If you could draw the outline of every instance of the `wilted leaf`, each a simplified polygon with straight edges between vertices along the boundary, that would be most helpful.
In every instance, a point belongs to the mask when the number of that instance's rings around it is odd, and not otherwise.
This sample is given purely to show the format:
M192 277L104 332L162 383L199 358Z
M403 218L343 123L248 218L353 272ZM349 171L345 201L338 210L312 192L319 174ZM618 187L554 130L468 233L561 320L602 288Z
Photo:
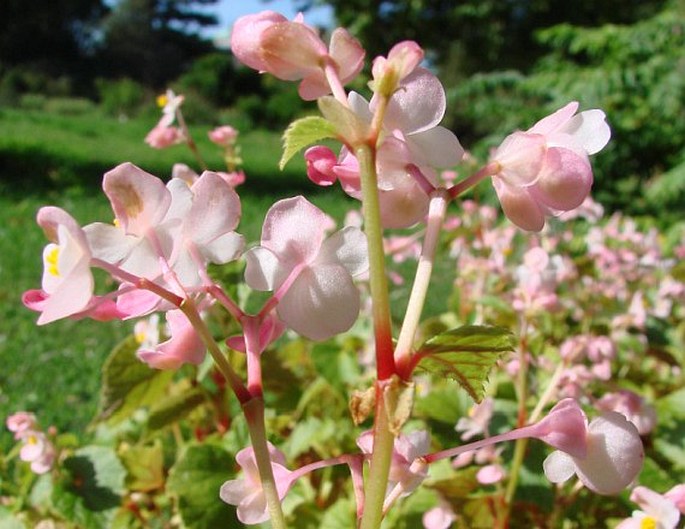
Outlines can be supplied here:
M282 170L290 159L300 150L324 138L336 138L336 131L334 125L330 122L323 118L318 116L310 116L296 120L291 123L286 130L283 136L284 150L278 167Z
M357 390L353 391L349 401L349 409L355 425L359 425L367 419L374 410L376 399L376 390L373 386L363 391Z
M515 347L514 335L508 330L500 327L474 326L464 326L459 328L440 334L426 341L419 351L420 358L418 367L435 374L456 380L476 402L480 402L484 396L485 390L484 385L493 366L504 353L513 351Z
M399 435L401 429L411 415L414 395L414 383L402 381L399 377L393 376L388 384L383 387L383 397L390 430L394 435Z

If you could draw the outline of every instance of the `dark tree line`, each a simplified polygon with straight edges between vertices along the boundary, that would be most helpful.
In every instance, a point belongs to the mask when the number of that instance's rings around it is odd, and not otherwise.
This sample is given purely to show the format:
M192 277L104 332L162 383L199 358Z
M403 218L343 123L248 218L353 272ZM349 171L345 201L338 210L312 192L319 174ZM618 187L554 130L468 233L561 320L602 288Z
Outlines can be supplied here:
M76 90L96 77L130 77L149 86L158 87L174 79L187 68L192 60L210 51L213 46L199 35L200 28L216 25L216 18L197 8L214 5L217 0L120 0L110 7L104 0L3 0L0 4L0 72L20 68L55 77L66 76L74 80Z

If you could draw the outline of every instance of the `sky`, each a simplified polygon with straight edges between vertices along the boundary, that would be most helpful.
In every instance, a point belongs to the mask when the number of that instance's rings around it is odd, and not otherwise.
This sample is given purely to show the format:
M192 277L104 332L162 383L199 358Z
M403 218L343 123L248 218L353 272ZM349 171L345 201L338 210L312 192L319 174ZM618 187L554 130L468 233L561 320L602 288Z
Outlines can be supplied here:
M256 13L263 10L270 10L278 12L289 18L293 18L297 14L293 0L272 0L268 1L252 0L220 0L218 3L211 7L210 11L216 14L219 20L220 25L210 30L212 34L225 35L227 31L232 25L237 18L244 15ZM315 25L327 26L330 25L333 17L333 10L328 6L319 6L308 11L305 17L306 22Z

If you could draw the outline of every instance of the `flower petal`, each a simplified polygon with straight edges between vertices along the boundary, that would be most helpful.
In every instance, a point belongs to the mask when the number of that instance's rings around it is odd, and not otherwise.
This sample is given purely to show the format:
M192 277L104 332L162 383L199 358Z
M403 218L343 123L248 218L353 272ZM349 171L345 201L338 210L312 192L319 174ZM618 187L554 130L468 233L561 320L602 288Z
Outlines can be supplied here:
M350 328L356 320L360 310L360 298L359 293L348 271L341 265L328 264L304 269L278 304L278 314L288 326L300 334L310 339L319 341L327 339Z
M553 483L560 483L565 481L574 475L576 469L573 458L564 452L558 450L553 452L544 460L543 465L544 472L547 478Z

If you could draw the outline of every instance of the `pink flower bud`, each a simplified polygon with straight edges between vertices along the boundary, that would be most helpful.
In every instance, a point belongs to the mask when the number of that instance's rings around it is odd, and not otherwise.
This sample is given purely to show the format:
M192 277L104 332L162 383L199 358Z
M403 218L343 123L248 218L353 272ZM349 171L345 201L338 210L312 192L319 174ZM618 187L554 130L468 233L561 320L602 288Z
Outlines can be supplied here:
M144 141L153 148L162 149L175 145L183 141L183 133L176 127L157 125L149 132Z
M238 135L238 131L234 128L230 126L220 126L208 132L208 136L211 141L216 144L220 146L227 147L234 145Z
M307 170L307 175L310 180L316 184L322 186L329 186L334 184L337 179L334 169L338 162L337 158L333 151L329 148L324 146L316 146L308 148L305 152L304 157L306 162Z

